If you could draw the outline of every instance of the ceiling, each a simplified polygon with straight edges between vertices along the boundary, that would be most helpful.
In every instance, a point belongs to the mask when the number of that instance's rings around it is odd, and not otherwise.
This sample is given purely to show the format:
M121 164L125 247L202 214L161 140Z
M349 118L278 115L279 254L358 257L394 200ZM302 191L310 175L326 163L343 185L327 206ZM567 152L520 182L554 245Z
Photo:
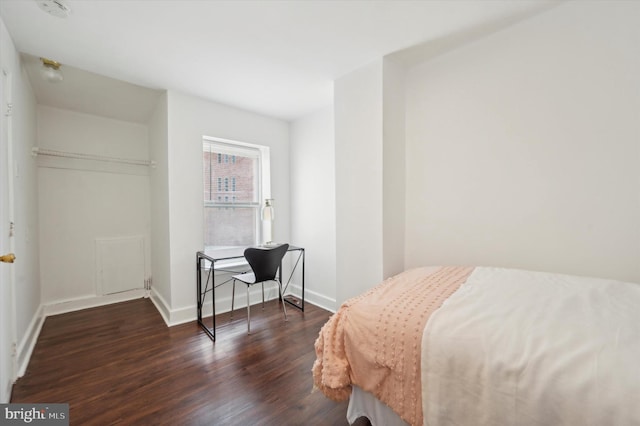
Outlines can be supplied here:
M61 0L72 10L67 18L58 18L42 11L35 0L0 0L0 15L22 56L39 103L110 116L123 114L133 121L143 121L159 90L173 90L285 120L291 120L328 105L333 101L333 80L386 55L392 55L410 65L530 17L558 4L557 0L388 0L384 1L366 0L227 1L217 0ZM64 81L59 84L36 82L40 56L53 59L63 64ZM137 105L116 94L126 92L129 87L143 106L129 118L127 106ZM95 96L103 96L102 112L91 110L99 107Z

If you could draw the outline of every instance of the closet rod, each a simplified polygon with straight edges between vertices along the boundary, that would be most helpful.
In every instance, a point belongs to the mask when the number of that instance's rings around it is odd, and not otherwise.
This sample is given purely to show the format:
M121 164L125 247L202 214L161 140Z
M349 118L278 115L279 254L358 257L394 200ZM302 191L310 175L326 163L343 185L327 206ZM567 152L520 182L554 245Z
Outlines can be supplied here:
M68 152L39 148L40 147L32 147L32 156L36 157L36 156L40 155L79 159L108 162L155 167L156 163L154 161L131 159L115 157L111 157L98 155Z

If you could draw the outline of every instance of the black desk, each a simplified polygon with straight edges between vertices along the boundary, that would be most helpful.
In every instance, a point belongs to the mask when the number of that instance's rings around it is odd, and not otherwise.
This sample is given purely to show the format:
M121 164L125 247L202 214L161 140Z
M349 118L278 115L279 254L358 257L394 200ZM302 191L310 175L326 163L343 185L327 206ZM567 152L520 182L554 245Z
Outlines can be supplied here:
M231 281L231 278L217 284L215 282L215 271L234 273L238 273L242 272L220 264L219 262L237 259L244 259L244 251L247 247L230 247L232 248L200 251L196 253L197 300L197 317L198 323L209 336L209 337L215 341L215 288ZM289 245L288 253L295 252L299 252L287 281L283 283L282 276L282 262L279 271L279 279L283 286L283 293L279 297L287 303L304 312L305 258L305 248ZM300 299L291 295L286 295L286 291L289 285L300 260L302 260L302 290ZM211 293L212 307L212 328L203 322L202 311L208 293ZM206 271L206 281L203 280L203 271ZM205 264L210 261L209 267Z

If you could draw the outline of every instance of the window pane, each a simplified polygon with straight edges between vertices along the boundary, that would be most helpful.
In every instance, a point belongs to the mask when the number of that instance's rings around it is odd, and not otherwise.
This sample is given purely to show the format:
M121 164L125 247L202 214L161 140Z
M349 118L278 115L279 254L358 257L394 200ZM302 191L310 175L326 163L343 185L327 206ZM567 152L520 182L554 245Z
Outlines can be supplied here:
M205 216L205 246L249 246L255 244L257 240L256 229L258 207L209 207L205 206L204 210Z
M236 160L229 162L225 161L221 162L216 161L223 155L215 151L213 146L211 151L203 151L203 158L204 182L204 201L218 201L220 196L229 195L228 192L233 192L231 199L235 199L237 203L258 203L258 157L232 156ZM226 154L224 158L229 158Z
M211 142L203 140L203 162L204 242L206 247L243 246L255 245L259 240L261 222L259 218L260 209L261 173L262 156L265 150L268 156L268 148L259 146L254 147L241 143L235 144L229 141Z

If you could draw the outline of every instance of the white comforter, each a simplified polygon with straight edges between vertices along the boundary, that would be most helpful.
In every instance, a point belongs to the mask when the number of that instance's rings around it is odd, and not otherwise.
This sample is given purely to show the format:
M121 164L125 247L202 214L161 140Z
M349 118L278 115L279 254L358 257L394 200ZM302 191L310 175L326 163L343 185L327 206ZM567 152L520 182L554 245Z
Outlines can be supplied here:
M494 268L476 268L464 285L431 316L423 334L421 364L424 424L429 426L458 425L604 425L640 426L640 285L607 280Z

